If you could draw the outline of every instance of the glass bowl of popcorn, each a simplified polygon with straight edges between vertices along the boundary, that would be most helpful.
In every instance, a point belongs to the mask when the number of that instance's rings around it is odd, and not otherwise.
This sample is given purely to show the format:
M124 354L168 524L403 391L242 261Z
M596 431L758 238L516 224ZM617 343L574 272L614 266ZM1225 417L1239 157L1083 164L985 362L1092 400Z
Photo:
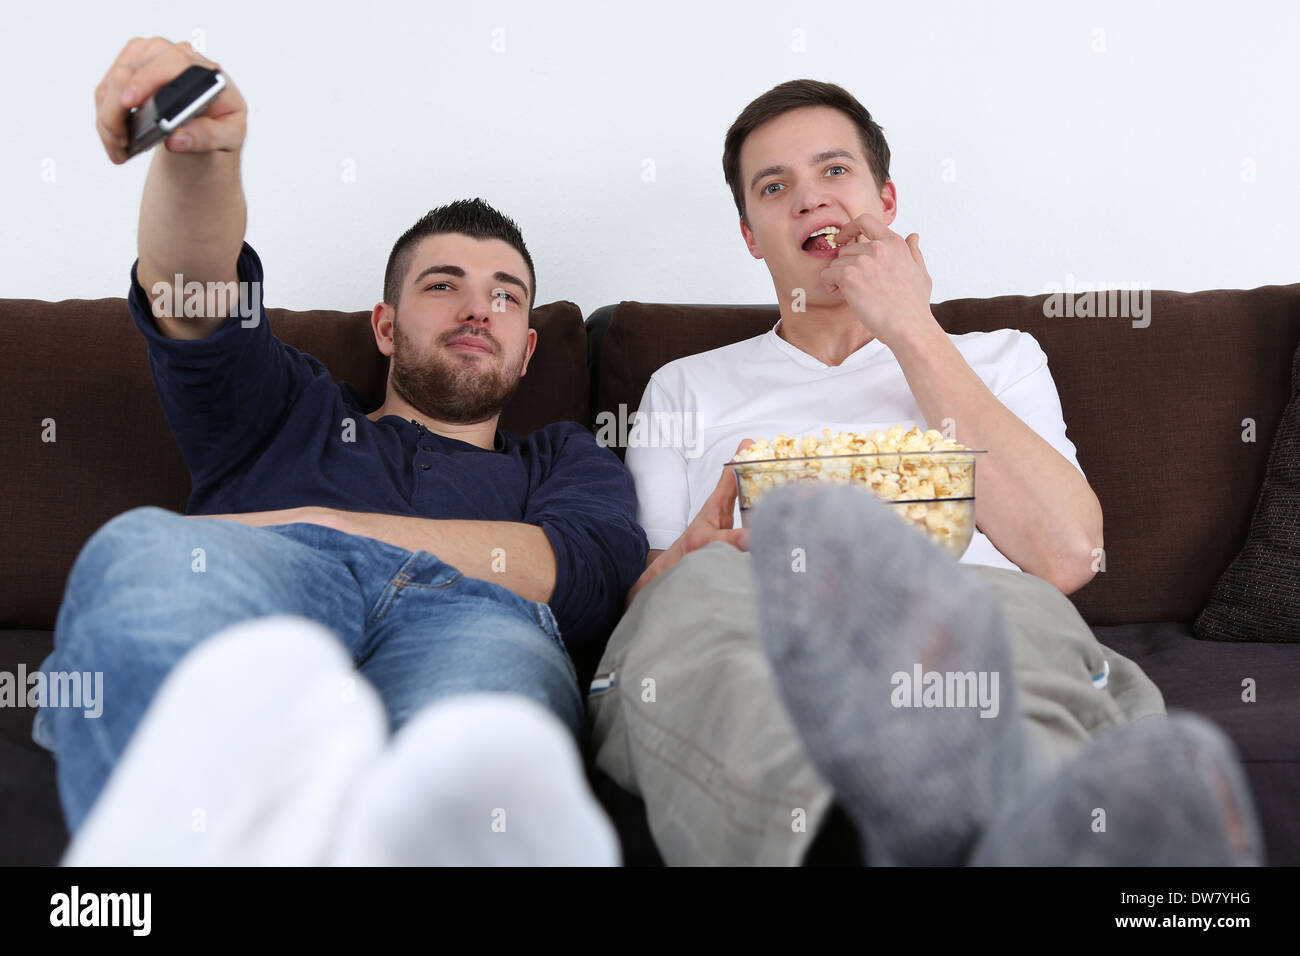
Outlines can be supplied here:
M797 482L826 482L854 484L872 492L903 520L918 528L957 560L964 554L975 531L975 457L986 452L967 448L945 437L939 431L895 426L885 431L833 433L825 428L821 436L778 436L773 442L762 438L736 455L728 465L736 475L742 523L763 494L776 487Z

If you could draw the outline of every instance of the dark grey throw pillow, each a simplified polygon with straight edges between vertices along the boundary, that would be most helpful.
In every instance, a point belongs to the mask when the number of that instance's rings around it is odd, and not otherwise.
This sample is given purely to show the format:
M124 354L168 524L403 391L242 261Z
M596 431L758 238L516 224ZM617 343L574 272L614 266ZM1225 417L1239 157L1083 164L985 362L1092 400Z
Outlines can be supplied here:
M1300 642L1300 348L1293 359L1291 396L1285 409L1272 447L1260 496L1243 549L1220 577L1209 601L1193 625L1196 636L1206 640L1277 642Z

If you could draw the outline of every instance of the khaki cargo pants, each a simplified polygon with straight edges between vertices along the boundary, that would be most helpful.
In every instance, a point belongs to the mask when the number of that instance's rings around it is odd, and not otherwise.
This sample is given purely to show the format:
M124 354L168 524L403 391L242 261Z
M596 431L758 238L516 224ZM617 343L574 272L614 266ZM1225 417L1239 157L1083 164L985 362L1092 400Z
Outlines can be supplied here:
M809 761L785 708L761 642L750 555L716 542L693 553L640 592L612 636L588 696L597 765L617 783L645 800L651 832L665 861L671 865L797 865L802 861L833 801L831 788ZM1048 583L1027 573L976 565L960 565L1000 598L1010 633L1014 676L1041 774L1066 761L1100 728L1166 712L1161 692L1132 661L1100 645L1069 599Z

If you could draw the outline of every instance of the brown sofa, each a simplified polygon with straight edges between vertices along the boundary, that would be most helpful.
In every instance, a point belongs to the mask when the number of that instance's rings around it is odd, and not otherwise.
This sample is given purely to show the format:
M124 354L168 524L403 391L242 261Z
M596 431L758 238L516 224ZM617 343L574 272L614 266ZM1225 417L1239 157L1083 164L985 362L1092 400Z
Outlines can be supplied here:
M1105 571L1071 598L1102 642L1139 662L1164 692L1169 705L1210 716L1233 738L1246 767L1264 825L1270 864L1300 865L1300 647L1285 644L1209 643L1193 638L1190 625L1245 537L1288 388L1291 357L1300 343L1300 284L1251 290L1153 294L1150 326L1136 329L1127 318L1045 318L1042 296L955 300L934 306L939 322L952 333L1011 327L1033 333L1047 354L1079 460L1105 512ZM143 343L120 299L48 301L0 300L0 395L7 409L0 519L0 671L37 668L48 652L64 581L81 546L97 527L118 513L143 504L184 511L190 480L155 395ZM576 306L560 301L535 310L540 343L528 376L503 417L503 427L524 432L557 419L590 422L600 410L635 409L650 374L667 361L763 332L776 321L773 308L623 304L598 310L585 324ZM56 797L53 759L30 739L31 709L0 708L0 865L56 863L67 839ZM268 310L273 331L378 401L383 395L387 361L375 348L366 313ZM653 860L639 803L596 775L592 778L623 833L629 862ZM1243 679L1257 682L1256 702L1242 701ZM580 675L589 675L598 662L589 655L577 661ZM1243 441L1243 419L1254 419L1255 442Z

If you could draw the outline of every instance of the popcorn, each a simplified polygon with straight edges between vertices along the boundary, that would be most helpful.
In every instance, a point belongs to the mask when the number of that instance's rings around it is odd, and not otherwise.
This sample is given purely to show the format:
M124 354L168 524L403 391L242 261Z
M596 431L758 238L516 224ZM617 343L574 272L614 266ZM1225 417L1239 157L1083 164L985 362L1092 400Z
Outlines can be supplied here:
M810 239L814 237L824 235L830 248L834 249L838 248L836 236L839 232L839 228L834 226L827 226L810 234L808 238Z
M893 511L916 526L957 558L966 550L974 530L974 452L936 431L894 426L885 431L875 430L868 433L823 430L821 436L810 435L795 437L781 434L771 441L760 439L732 459L737 475L742 516L761 495L772 488L795 481L825 481L861 484L892 506Z

